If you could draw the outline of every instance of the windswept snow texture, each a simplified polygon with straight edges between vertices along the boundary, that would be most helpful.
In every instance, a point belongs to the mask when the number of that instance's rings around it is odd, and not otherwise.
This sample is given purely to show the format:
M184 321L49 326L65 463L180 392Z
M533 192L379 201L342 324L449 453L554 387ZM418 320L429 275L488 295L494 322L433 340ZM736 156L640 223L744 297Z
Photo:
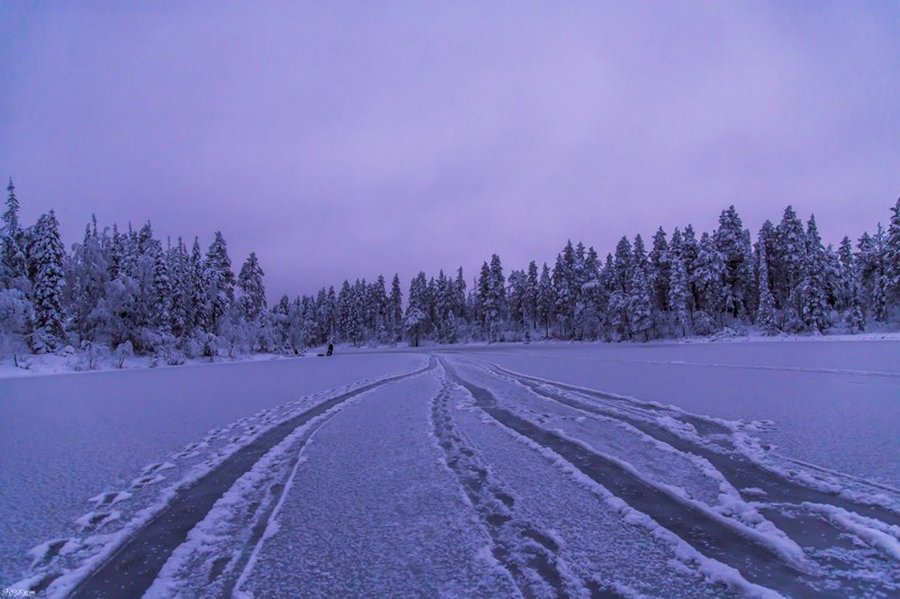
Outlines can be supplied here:
M60 487L67 515L28 529L26 505L4 493L2 509L29 534L8 527L18 550L4 553L4 580L49 596L90 596L119 585L134 571L128 594L150 597L442 596L543 597L897 596L900 591L900 494L898 490L898 343L816 342L812 343L628 346L502 346L344 355L336 359L250 364L152 372L133 382L119 373L53 377L92 417L73 414L63 397L45 398L32 413L24 395L0 405L40 441L18 452L19 479L11 477L6 454L2 481L20 482L47 511ZM15 447L7 437L26 434L4 422L3 450ZM55 478L42 479L54 463L49 454L66 459ZM41 390L48 380L28 379L20 389ZM182 398L150 406L155 392ZM104 388L116 388L116 397L93 403ZM168 373L185 372L188 379L166 381ZM101 471L92 475L90 460L100 461ZM129 456L105 456L119 446Z

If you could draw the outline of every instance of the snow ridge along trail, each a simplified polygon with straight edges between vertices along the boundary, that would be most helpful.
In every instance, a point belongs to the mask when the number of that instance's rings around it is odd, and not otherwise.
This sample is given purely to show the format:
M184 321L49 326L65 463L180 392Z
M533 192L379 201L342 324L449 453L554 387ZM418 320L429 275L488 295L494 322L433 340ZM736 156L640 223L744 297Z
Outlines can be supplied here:
M131 536L126 539L104 560L78 579L73 588L69 587L71 580L62 580L57 589L50 585L49 592L87 598L102 597L139 596L149 588L174 550L184 542L190 530L205 517L218 499L227 491L266 454L298 428L316 418L327 414L345 402L365 393L422 373L435 367L435 361L431 360L429 365L415 372L381 379L328 399L264 432L247 445L235 452L208 473L191 484L179 489L165 507ZM43 576L36 586L41 591L54 581Z
M555 453L634 508L648 516L705 555L737 569L748 580L789 595L823 594L836 596L894 594L900 587L897 564L900 545L896 495L879 485L868 485L856 479L836 479L854 488L854 493L804 486L804 475L785 478L779 469L764 467L765 455L755 454L752 460L741 453L741 445L753 440L734 423L693 415L671 408L519 374L478 361L456 359L448 371L452 379L469 391L479 408L510 430ZM656 446L658 458L668 464L693 461L698 470L721 489L718 498L699 487L681 488L666 479L672 473L655 471L652 464L641 462L639 442L627 444L615 458L608 452L618 449L610 438L621 437L624 428Z

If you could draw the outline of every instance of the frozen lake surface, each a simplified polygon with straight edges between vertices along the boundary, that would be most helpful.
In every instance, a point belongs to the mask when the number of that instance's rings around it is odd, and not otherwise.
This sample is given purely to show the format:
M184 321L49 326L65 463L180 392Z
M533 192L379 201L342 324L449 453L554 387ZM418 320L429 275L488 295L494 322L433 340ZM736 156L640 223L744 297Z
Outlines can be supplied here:
M330 359L302 359L0 380L0 586L19 583L51 595L91 596L112 588L153 596L242 593L263 596L374 594L477 596L610 594L664 596L720 596L724 594L865 595L900 591L900 463L900 341L626 345L547 344L341 353ZM120 560L128 558L147 564L122 577Z

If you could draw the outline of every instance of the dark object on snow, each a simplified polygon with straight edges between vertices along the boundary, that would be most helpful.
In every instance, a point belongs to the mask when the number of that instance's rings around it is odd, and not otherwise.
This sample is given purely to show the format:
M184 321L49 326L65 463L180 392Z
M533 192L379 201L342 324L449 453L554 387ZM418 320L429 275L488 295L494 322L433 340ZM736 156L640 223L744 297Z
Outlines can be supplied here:
M334 348L332 343L329 343L327 349L326 353L320 353L319 352L318 357L323 357L332 356Z

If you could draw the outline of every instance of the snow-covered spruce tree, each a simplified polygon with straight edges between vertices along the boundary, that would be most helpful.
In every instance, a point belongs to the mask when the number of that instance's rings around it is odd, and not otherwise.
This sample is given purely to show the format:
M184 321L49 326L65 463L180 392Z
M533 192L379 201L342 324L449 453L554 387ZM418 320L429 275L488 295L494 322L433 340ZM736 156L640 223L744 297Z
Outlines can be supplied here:
M160 243L154 239L154 243L150 244L153 263L153 272L151 302L151 316L150 325L159 335L169 335L171 331L171 307L173 288L165 253ZM161 343L165 344L167 342L161 339Z
M685 336L689 333L691 324L688 304L690 292L689 293L687 274L683 259L679 253L670 252L669 258L670 274L670 282L667 295L667 303L674 317L676 336Z
M102 313L97 311L104 298L108 279L108 249L103 246L110 244L103 239L108 239L105 232L101 235L97 229L96 217L92 217L92 222L86 226L84 237L80 244L74 244L72 256L66 262L66 285L65 302L69 307L68 311L72 319L70 329L78 335L82 342L92 342L101 341Z
M653 309L658 312L668 312L670 308L668 302L671 275L670 250L666 234L661 226L653 236L652 248L649 256L650 264L650 281L652 292Z
M875 236L865 233L859 238L857 260L859 267L859 278L864 311L871 316L873 320L881 322L885 320L887 315L888 279L886 272L886 256L883 227L879 222Z
M614 340L630 339L632 335L630 299L631 295L632 275L634 269L632 247L627 238L623 236L617 245L611 268L607 267L612 285L609 291L608 326Z
M814 214L808 221L806 236L806 263L803 270L804 274L800 287L801 307L801 317L807 330L823 332L830 326L825 289L825 252L818 232Z
M900 197L891 209L892 213L886 241L886 261L885 270L887 282L887 289L888 303L895 314L900 308Z
M555 301L550 268L545 261L542 266L538 285L537 304L537 315L539 322L543 325L545 338L550 338L551 334L551 323L556 319L555 310Z
M411 346L418 347L422 339L428 334L430 327L428 320L428 298L426 274L420 271L417 276L413 278L410 284L409 299L403 325L404 331L408 337Z
M802 223L790 205L785 208L781 223L776 227L773 252L769 254L769 266L775 283L772 290L776 305L783 310L782 328L790 332L796 332L802 328L800 286L805 275L804 271L806 263L806 241Z
M221 319L226 315L234 300L234 293L235 277L231 268L231 262L228 255L226 243L220 231L216 231L214 239L207 252L204 262L203 277L206 287L206 300L209 306L208 323L210 332L216 333Z
M777 326L774 303L774 299L769 286L768 260L766 250L765 238L764 237L765 233L761 230L758 248L758 281L759 289L758 293L759 303L756 315L756 324L763 333L770 336L776 335L780 332Z
M681 236L680 251L685 267L688 279L688 284L690 292L689 303L691 310L692 318L695 311L699 309L699 292L694 282L695 276L696 265L699 254L699 243L697 239L692 225L688 224L685 228Z
M489 332L489 338L492 342L501 340L502 327L507 315L507 307L505 285L506 281L499 255L492 254L489 270L487 303L485 309Z
M719 220L719 226L713 237L716 249L722 257L724 268L722 274L723 298L723 310L736 318L746 313L746 295L752 271L751 265L748 261L749 250L747 246L748 240L745 235L742 222L733 204L721 213Z
M368 291L367 310L369 325L372 332L372 341L379 344L387 344L391 342L391 337L389 331L389 301L386 288L386 281L383 275L379 275L375 282L370 287Z
M188 311L188 331L196 333L208 331L210 324L210 308L208 299L204 265L199 240L196 236L192 246L187 274L188 280L186 286L189 294Z
M15 193L15 187L11 178L7 187L8 194L2 219L2 230L0 230L0 274L0 289L19 289L24 294L30 291L28 277L27 267L25 234L19 224L19 213L20 205Z
M713 240L707 233L702 233L692 281L697 289L698 299L698 311L695 316L694 323L695 332L702 335L707 335L719 330L722 326L721 314L724 308L724 292L723 279L725 268L724 259Z
M526 322L532 331L537 328L538 310L538 303L539 275L536 262L533 259L528 266L525 285L524 309Z
M554 308L559 334L562 338L571 338L574 318L574 308L576 300L574 296L575 280L574 270L575 254L572 242L568 241L565 247L557 256L553 270L552 278L555 303Z
M594 340L599 339L603 334L602 312L606 305L604 290L601 284L601 264L596 251L591 245L588 249L581 272L578 304L576 304L575 326L580 338Z
M241 268L237 281L237 286L241 293L240 304L244 318L249 322L257 320L267 307L263 278L264 273L260 265L255 252L251 252Z
M644 268L636 259L632 269L628 294L627 307L630 323L632 338L648 341L652 336L654 323L650 297L651 292Z
M172 281L172 293L170 310L171 316L171 331L175 337L183 338L191 328L191 315L190 296L191 292L190 279L190 265L186 247L183 241L179 236L176 245L168 250L166 256L167 267Z
M65 333L64 328L65 316L63 306L64 269L65 251L59 235L58 224L53 209L38 219L33 232L33 241L29 249L29 258L35 269L33 284L34 311L31 332L31 346L36 353L47 353L58 349L64 342Z
M527 317L526 310L526 293L527 277L524 271L518 270L512 270L509 275L507 296L509 312L509 321L514 330L518 332L524 331Z
M402 291L398 274L395 273L391 285L391 289L388 301L388 329L393 343L399 341L402 333L403 325Z

